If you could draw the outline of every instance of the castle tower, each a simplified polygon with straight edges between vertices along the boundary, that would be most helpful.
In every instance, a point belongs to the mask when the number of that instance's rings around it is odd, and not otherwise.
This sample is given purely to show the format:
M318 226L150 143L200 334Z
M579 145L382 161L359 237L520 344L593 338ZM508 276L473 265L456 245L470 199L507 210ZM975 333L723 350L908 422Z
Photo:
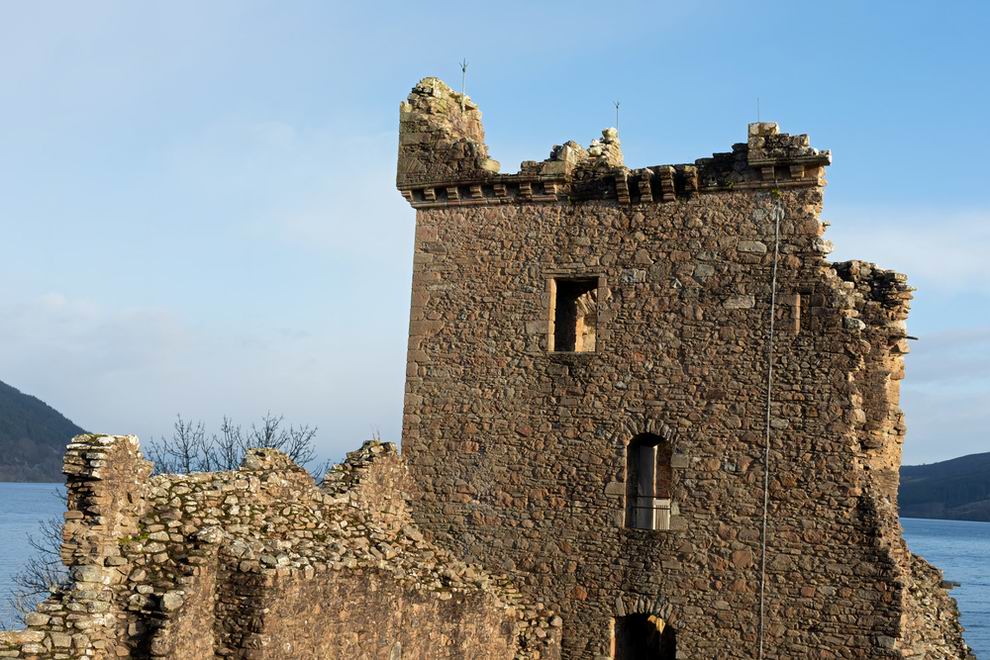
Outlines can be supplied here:
M830 263L820 213L830 153L812 148L806 135L785 135L772 123L750 124L746 142L692 164L626 168L616 132L609 128L587 148L567 141L542 162L526 161L516 174L501 174L488 152L477 107L437 79L425 78L401 106L397 188L416 210L416 237L402 450L417 485L414 516L437 541L492 570L514 575L517 585L561 614L564 658L745 658L764 657L960 657L963 642L924 614L923 598L952 607L932 568L906 551L896 513L897 471L905 428L897 404L910 291L903 276L862 262Z

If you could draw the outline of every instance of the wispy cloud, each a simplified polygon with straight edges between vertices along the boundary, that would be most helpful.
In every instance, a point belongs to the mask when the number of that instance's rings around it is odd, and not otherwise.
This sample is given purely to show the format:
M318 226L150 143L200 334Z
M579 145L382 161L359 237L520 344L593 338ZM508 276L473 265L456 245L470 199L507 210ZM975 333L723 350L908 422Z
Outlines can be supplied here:
M284 120L233 121L210 127L170 148L164 156L170 178L180 182L187 198L209 195L230 214L238 231L251 233L254 238L291 243L295 249L301 247L351 257L384 257L404 264L410 251L414 214L394 188L396 139L395 132L363 133L347 126L298 127Z
M990 327L948 329L928 334L912 345L912 352L907 357L906 379L902 383L902 406L905 412L908 429L904 450L905 463L931 462L970 453L990 451L990 437L986 431L990 426Z
M31 370L41 356L47 377L53 379L84 379L100 374L108 375L137 373L162 364L164 358L187 344L188 335L173 316L162 309L139 307L108 311L87 300L72 300L59 293L51 292L30 300L0 302L0 314L5 320L0 326L0 354L9 370Z

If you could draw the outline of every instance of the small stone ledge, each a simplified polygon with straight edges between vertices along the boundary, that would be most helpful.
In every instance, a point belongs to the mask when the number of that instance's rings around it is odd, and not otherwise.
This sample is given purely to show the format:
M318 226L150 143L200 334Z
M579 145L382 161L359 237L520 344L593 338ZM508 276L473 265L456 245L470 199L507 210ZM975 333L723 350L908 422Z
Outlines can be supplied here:
M497 174L478 181L449 182L445 181L399 186L400 193L415 209L428 208L592 200L614 201L626 205L661 203L689 200L699 194L708 194L821 186L824 182L820 172L811 177L803 167L800 176L793 176L789 167L765 179L763 174L753 173L749 179L734 180L726 174L711 172L700 166L679 164L659 166L632 171L622 167L599 175L593 180L578 180L570 176L515 174ZM706 179L699 179L699 171L708 175ZM817 171L825 164L817 163Z

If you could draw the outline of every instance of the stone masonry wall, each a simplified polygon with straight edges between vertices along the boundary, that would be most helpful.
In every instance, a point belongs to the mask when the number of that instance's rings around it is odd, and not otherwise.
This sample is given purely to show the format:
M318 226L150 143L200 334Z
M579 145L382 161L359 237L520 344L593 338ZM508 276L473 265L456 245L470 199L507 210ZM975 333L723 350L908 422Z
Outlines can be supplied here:
M877 539L891 560L896 582L900 587L897 593L898 605L902 613L901 637L895 644L904 657L931 658L965 657L969 652L961 640L962 630L955 601L949 596L940 571L909 551L897 523L896 501L902 445L906 431L902 412L898 406L900 382L905 374L902 356L909 352L906 327L906 301L912 297L904 276L861 261L850 261L833 265L851 295L851 302L864 322L863 334L865 355L855 379L854 398L862 412L854 413L864 421L860 430L859 454L864 474L864 495L876 511Z
M128 562L120 540L136 533L146 509L145 484L152 466L141 457L136 437L131 436L78 436L67 446L64 462L68 507L66 512L61 554L73 580L69 587L54 594L38 606L37 611L26 616L27 630L0 633L0 657L56 657L116 657L123 652L127 628L125 605L118 597L128 573Z
M828 154L811 148L807 136L788 136L767 123L751 125L746 143L692 164L625 168L614 130L587 149L555 146L548 161L524 163L520 172L477 179L400 181L400 191L417 210L403 446L416 486L414 517L436 542L492 570L509 571L524 591L555 609L563 619L563 658L613 658L615 619L636 611L659 616L676 631L677 658L755 658L762 628L767 658L966 657L950 597L927 574L926 563L907 554L896 514L897 469L905 429L897 403L910 290L901 276L861 262L831 264L820 215ZM626 446L641 433L654 433L672 445L672 512L669 531L625 527ZM597 279L597 334L594 352L555 352L548 349L555 278ZM769 483L765 618L759 620L764 476ZM768 358L773 362L769 463L764 463ZM768 348L778 218L774 347ZM413 109L424 84L443 96L443 84L428 78L409 95ZM930 596L942 615L920 604Z
M538 603L532 604L506 580L459 560L425 540L407 513L407 474L393 444L367 443L328 473L320 489L306 472L276 450L250 449L239 471L149 476L150 470L133 436L86 436L75 437L66 455L69 498L64 555L72 566L73 584L50 597L27 619L27 630L0 633L0 657L27 658L314 658L558 658L560 620Z

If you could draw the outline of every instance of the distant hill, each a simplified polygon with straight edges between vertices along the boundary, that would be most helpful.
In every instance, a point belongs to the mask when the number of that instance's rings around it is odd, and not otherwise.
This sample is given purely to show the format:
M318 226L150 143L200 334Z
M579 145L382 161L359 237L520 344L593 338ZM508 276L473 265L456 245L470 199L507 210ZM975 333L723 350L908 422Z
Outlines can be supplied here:
M900 473L901 480L899 494L900 515L910 517L986 521L990 521L990 452L965 456L932 464L902 467Z
M24 393L0 381L0 481L62 482L63 478L61 473L63 453L68 442L72 437L85 431L39 399Z

